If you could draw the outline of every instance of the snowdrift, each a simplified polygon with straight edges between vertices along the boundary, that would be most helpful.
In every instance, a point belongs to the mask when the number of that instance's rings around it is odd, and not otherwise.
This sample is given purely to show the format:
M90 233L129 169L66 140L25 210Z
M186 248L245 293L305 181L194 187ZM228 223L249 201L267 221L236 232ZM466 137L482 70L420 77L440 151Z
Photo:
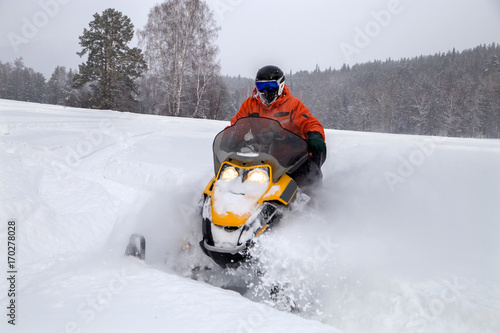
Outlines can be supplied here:
M312 205L290 215L278 228L262 236L256 249L271 277L289 284L291 293L305 304L305 311L296 315L279 311L263 298L244 297L234 291L226 290L206 282L192 280L177 266L183 263L188 267L203 259L195 247L191 256L182 256L182 247L199 239L199 224L194 207L213 172L211 146L213 137L229 123L216 121L175 118L91 110L0 100L0 263L4 276L0 281L1 331L44 332L281 332L500 332L500 140L459 139L366 133L327 130L328 158L324 166L324 185ZM123 255L128 238L133 231L147 236L146 263ZM10 259L8 239L15 240L15 256ZM14 322L9 323L9 305L15 301ZM15 235L8 226L15 223ZM6 279L15 274L14 283Z

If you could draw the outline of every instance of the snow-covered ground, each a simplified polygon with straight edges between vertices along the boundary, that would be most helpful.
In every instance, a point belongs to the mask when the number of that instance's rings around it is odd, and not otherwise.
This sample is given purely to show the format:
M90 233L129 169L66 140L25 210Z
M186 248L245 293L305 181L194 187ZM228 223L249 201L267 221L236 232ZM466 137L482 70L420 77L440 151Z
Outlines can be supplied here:
M181 268L206 260L195 245L188 251L181 250L199 239L200 223L194 207L213 173L211 143L214 136L226 126L227 122L161 117L116 112L65 108L55 106L0 100L0 278L1 332L14 331L7 307L15 300L15 329L20 332L349 332L500 332L500 141L408 136L327 130L328 158L324 166L324 187L310 206L288 215L282 225L262 236L256 249L268 274L267 281L280 280L304 310L297 315L277 310L262 296L244 297L234 291L223 289L209 283L190 279ZM146 263L123 255L129 236L135 231L144 234L148 241ZM13 269L8 267L9 236L13 236L9 223L15 226L15 261Z

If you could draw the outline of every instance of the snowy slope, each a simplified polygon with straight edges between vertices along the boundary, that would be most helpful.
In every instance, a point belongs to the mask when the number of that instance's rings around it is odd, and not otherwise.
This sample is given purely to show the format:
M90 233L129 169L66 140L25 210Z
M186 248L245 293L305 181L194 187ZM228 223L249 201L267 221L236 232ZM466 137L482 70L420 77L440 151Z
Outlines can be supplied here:
M470 140L336 131L327 130L329 155L324 167L324 187L311 207L287 216L286 223L261 238L257 250L270 277L291 285L290 293L307 309L300 314L285 313L274 308L262 297L245 297L205 282L189 279L179 265L189 266L206 260L194 246L191 254L183 253L182 247L199 239L199 223L194 208L206 184L213 174L211 147L213 136L226 126L225 122L150 116L107 111L88 110L0 100L0 267L7 278L7 255L8 221L16 221L16 329L26 332L285 332L500 332L500 140ZM123 255L129 235L134 232L146 234L148 255L145 263ZM1 332L14 330L8 323L9 284L5 277L0 281Z

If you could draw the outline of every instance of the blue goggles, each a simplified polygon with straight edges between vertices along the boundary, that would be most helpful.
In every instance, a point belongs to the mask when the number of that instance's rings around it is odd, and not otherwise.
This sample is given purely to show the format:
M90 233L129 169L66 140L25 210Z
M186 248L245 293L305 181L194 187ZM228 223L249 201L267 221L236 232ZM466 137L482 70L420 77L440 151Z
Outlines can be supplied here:
M271 93L279 90L279 85L277 81L273 80L274 81L257 81L255 82L257 90L260 92L271 92Z

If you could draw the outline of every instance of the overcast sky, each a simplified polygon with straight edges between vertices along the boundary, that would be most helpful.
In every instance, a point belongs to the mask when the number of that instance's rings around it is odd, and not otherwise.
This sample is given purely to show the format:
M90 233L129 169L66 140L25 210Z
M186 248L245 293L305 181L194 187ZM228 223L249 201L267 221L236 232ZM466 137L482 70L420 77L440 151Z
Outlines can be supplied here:
M397 59L444 52L452 49L463 50L482 44L500 43L500 0L207 0L221 28L217 42L220 49L219 58L223 74L254 77L256 70L264 65L273 64L280 66L285 72L314 69L318 64L321 69L330 67L338 69L345 63L350 65L374 60ZM83 60L75 53L81 50L78 38L93 18L93 13L100 13L107 8L113 8L130 17L136 29L141 29L147 21L148 12L159 0L0 0L0 62L10 62L19 57L23 57L25 65L43 73L48 80L57 65L75 69Z

